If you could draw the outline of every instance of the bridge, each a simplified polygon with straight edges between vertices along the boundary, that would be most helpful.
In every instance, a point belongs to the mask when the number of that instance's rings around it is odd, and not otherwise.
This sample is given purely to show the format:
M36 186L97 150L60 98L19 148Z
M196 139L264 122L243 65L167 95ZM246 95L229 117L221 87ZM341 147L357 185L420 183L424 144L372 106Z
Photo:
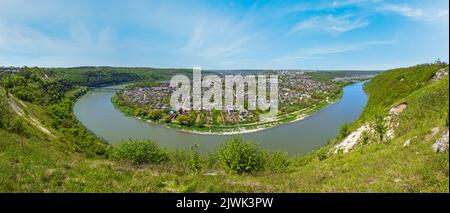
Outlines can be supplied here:
M115 93L123 91L126 89L118 88L90 88L91 91L98 92L117 92Z

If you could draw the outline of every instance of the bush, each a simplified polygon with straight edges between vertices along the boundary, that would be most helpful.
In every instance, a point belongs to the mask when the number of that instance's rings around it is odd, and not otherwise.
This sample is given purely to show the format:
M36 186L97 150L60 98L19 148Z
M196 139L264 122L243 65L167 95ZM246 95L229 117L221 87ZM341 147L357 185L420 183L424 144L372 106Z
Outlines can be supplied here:
M346 123L345 123L340 127L339 132L339 136L340 138L344 138L347 137L350 133L350 125Z
M121 144L115 148L111 152L111 158L115 160L124 160L129 161L135 164L152 163L159 163L167 161L169 159L166 151L160 148L159 148L157 144L151 141L145 140L140 141L132 141L125 143Z
M190 147L190 150L188 163L190 170L196 173L200 171L204 166L205 160L200 154L198 150L198 144L194 144L194 145Z
M163 115L161 111L156 109L154 110L149 111L148 116L151 120L157 120L161 119Z
M365 132L362 132L360 144L363 146L367 145L368 144L370 139L370 135L368 131L363 131Z
M323 147L319 149L316 153L317 153L317 158L318 156L319 161L322 161L328 158L329 157L328 155L329 149L325 147Z
M178 117L177 115L176 121L182 125L190 126L192 125L192 121L190 116L184 115L179 115Z
M385 133L387 132L387 128L386 123L383 116L377 114L375 117L374 121L371 123L372 127L375 131L375 132L378 136L379 142L383 142Z
M267 153L263 151L260 147L253 143L249 142L245 142L239 138L232 138L232 139L220 147L218 151L219 159L221 163L228 171L240 174L243 173L253 173L265 169L266 159Z
M288 157L287 153L283 152L275 152L271 154L270 159L268 166L271 171L274 172L285 172L288 168L291 162Z
M138 117L147 117L147 111L145 111L145 110L141 108L138 108L134 110L133 114Z
M9 126L8 126L7 130L9 130L15 133L19 134L23 134L25 132L25 128L26 129L24 124L23 121L18 118L16 118L14 117L10 122Z

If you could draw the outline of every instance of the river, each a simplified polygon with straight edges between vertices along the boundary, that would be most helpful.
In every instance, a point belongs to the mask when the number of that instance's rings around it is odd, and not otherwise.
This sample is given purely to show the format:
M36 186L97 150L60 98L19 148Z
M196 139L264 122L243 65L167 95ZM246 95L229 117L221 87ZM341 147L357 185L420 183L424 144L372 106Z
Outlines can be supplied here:
M209 135L201 135L183 132L174 129L170 129L156 124L151 124L135 118L126 116L116 109L110 101L115 92L107 92L97 91L94 89L83 96L74 104L74 112L79 121L98 136L107 140L110 144L115 145L130 139L150 139L156 141L163 147L178 148L188 148L195 143L199 144L201 151L211 150L233 136ZM337 135L340 126L344 123L348 123L357 119L363 110L367 101L367 97L362 88L363 82L359 82L344 87L344 93L341 99L310 116L300 121L284 124L258 132L248 133L239 135L244 139L248 139L260 144L265 148L274 151L285 151L292 155L297 154L301 155L321 147L331 138Z

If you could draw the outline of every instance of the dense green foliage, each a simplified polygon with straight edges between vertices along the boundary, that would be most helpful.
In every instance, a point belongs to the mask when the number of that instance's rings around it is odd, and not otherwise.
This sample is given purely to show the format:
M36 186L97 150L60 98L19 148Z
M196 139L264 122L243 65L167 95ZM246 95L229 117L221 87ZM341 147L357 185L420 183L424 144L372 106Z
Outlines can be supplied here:
M282 152L276 152L269 154L269 156L268 161L266 167L271 171L275 173L279 173L286 172L291 164L291 160L287 154L288 153Z
M2 129L16 133L21 134L28 134L26 127L21 119L14 115L13 111L9 105L7 98L7 95L3 89L0 89L0 129Z
M174 165L180 164L180 161L186 163L186 167L193 173L197 173L211 167L220 167L231 173L242 174L255 174L266 171L277 173L286 171L291 163L287 154L283 152L278 152L270 153L262 149L261 147L250 141L245 141L237 137L231 139L225 143L217 150L206 155L200 154L198 145L194 144L189 150L172 150L160 148L155 142L147 140L133 140L121 144L109 151L108 154L112 160L119 161L126 161L135 165L150 164L156 165L162 163L168 163Z
M260 171L264 169L266 163L266 159L265 152L260 148L253 143L245 142L239 138L232 138L229 142L225 144L218 150L219 158L221 162L227 170L238 173L249 173L256 172Z
M179 115L176 119L176 120L179 124L188 126L192 126L193 122L193 120L190 116L184 115Z
M80 87L64 79L47 79L41 76L42 69L36 68L26 68L16 74L12 74L4 73L1 77L2 86L4 87L8 94L39 108L46 117L43 123L63 134L65 136L60 139L62 144L73 144L76 151L85 153L89 155L100 155L104 153L107 146L104 142L96 137L82 126L75 117L73 113L73 104L79 96L83 95L87 91L87 87Z
M197 173L202 170L205 166L206 160L199 152L199 148L198 144L194 144L190 149L188 162L189 166L189 167L193 172Z
M111 158L115 160L126 160L131 162L135 164L152 163L161 163L168 160L168 156L165 150L159 148L155 142L151 141L134 141L132 140L129 142L121 144L111 151Z
M342 125L341 126L339 130L339 133L338 137L341 138L345 138L349 133L350 135L350 130L349 132L350 125L346 123L345 123Z
M76 67L74 68L53 68L43 69L42 72L48 76L58 79L65 79L74 84L83 86L94 87L117 84L130 82L139 80L142 81L167 81L174 75L179 74L192 75L192 71L188 69L167 69L145 68L108 67Z
M46 106L57 103L59 101L63 98L66 92L74 88L76 86L63 79L44 79L39 73L40 69L36 68L24 68L20 73L16 74L10 74L4 73L0 75L1 81L1 86L5 88L9 92L13 94L20 99L26 101L34 103L41 105Z

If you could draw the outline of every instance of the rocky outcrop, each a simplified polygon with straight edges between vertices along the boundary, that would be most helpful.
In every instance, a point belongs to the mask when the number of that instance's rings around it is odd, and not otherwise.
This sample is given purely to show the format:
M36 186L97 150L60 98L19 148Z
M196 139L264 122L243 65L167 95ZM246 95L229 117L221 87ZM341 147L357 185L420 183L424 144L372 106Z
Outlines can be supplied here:
M449 130L447 130L432 146L432 147L434 151L439 153L444 152L447 148L448 150L449 144Z
M433 77L432 81L433 80L440 80L446 77L447 75L448 77L449 72L449 68L447 67L445 68L439 69Z
M407 103L406 102L402 102L404 103L401 103L390 109L389 114L389 115L393 116L391 115L398 115L402 113L406 108L407 107Z
M385 135L384 140L388 141L394 139L395 135L395 132L394 128L398 126L398 123L393 122L393 117L391 116L389 116L385 118L386 123L386 127L387 129Z
M434 138L440 131L441 129L438 127L433 128L431 129L431 133L426 135L425 138L425 140L430 140Z
M346 153L353 149L356 144L360 141L364 132L371 133L373 132L369 125L365 124L357 129L357 130L348 135L341 143L337 144L334 148L334 152L335 154L342 151L344 153Z
M395 130L394 130L399 124L400 123L396 122L396 116L400 115L407 107L408 106L406 102L402 102L389 110L389 117L388 115L385 119L386 125L387 130L386 131L385 140L392 140L395 136Z
M404 142L403 147L409 146L410 145L412 140L415 138L416 138L416 136L412 138L411 138Z

